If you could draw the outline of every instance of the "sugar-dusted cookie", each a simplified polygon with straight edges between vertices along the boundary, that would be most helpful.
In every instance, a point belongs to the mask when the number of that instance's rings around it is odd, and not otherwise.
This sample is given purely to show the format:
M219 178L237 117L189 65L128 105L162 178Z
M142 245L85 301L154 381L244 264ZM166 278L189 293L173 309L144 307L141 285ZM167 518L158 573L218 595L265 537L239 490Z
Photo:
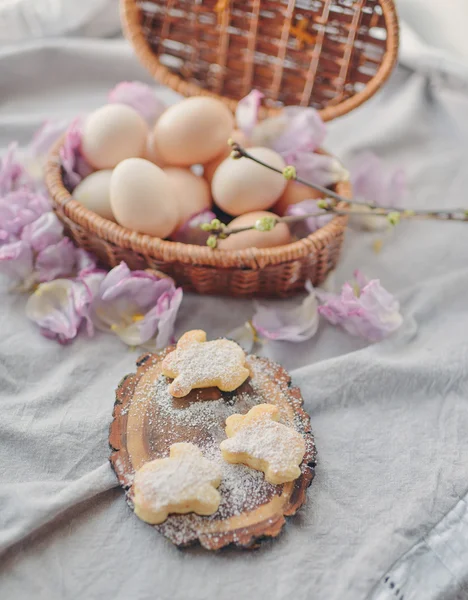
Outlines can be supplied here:
M182 336L177 344L176 350L168 354L164 359L162 365L162 374L175 379L168 389L173 396L179 398L187 395L192 389L216 386L222 391L231 392L238 388L248 377L250 373L246 366L246 359L244 351L234 342L226 339L222 339L206 342L206 332L199 330L194 330L186 333Z
M221 443L222 456L228 463L241 463L265 473L265 479L271 484L280 484L294 480L300 476L301 472L299 467L305 454L306 448L303 436L293 428L279 423L279 411L276 406L269 404L260 404L250 409L246 415L234 414L226 419L226 434L228 438Z
M220 501L220 494L216 488L220 485L222 476L220 466L206 459L198 447L191 443L175 443L170 448L170 456L166 458L153 460L143 465L135 474L134 487L134 510L138 517L149 524L159 524L166 520L170 513L177 513L182 514L194 512L200 515L211 515L218 509Z

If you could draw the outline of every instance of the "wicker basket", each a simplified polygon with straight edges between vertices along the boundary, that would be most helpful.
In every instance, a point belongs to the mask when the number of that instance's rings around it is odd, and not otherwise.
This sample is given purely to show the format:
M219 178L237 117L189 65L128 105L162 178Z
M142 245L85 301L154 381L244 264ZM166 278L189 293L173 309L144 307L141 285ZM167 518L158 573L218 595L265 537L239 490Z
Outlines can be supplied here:
M393 0L203 0L197 3L190 0L121 0L122 21L125 32L142 64L162 83L186 96L209 95L219 98L234 111L238 101L253 88L263 91L270 113L285 105L312 106L321 111L322 119L329 120L347 113L372 96L389 76L396 62L398 47L398 22Z
M314 106L320 110L323 118L328 119L344 114L372 95L389 75L396 60L398 41L398 27L393 3L389 0L207 0L196 4L189 0L121 0L124 28L142 62L160 81L185 95L215 95L234 109L238 100L253 87L265 92L267 112L276 111L283 105L297 104ZM60 141L51 153L46 169L46 182L58 215L72 238L80 246L92 252L106 265L114 266L123 260L133 269L150 267L165 272L186 289L205 294L216 294L242 297L263 296L289 296L303 289L306 279L318 286L337 264L346 226L346 217L337 217L308 237L284 246L266 249L252 248L240 251L226 251L162 240L128 230L93 213L72 198L63 183L59 157ZM350 184L341 183L335 188L342 196L351 197Z

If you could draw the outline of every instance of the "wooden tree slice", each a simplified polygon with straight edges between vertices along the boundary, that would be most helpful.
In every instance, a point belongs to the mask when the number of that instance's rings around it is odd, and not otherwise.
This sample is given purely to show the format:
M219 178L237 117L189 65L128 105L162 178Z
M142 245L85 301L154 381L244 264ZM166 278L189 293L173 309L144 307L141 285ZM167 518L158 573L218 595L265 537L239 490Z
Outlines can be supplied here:
M301 467L301 476L293 482L280 485L272 485L265 481L263 473L242 465L231 465L222 461L223 479L219 489L222 499L218 511L210 516L200 516L193 513L185 515L170 515L165 522L155 527L178 546L186 546L198 542L207 549L215 550L231 544L243 547L254 547L262 538L278 536L285 522L285 517L295 514L305 501L306 491L314 476L316 451L310 427L310 418L302 408L303 401L299 388L291 386L290 376L282 367L266 359L248 355L247 360L252 376L235 392L225 393L213 388L193 391L182 399L173 398L168 391L169 380L161 374L161 363L164 356L175 348L170 347L157 354L144 354L137 362L137 372L124 377L117 389L109 440L111 451L110 461L127 496L128 503L133 507L133 480L135 471L148 461L168 456L170 445L179 442L192 442L199 446L207 457L220 457L219 444L225 437L225 419L232 413L245 413L255 404L270 403L279 406L282 422L296 428L306 439L306 451Z

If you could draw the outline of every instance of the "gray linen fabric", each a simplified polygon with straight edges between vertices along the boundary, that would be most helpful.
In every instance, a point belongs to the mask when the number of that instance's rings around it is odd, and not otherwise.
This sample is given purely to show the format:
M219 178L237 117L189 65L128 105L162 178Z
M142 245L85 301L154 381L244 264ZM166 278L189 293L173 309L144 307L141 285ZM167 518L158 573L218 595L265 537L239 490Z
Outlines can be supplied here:
M213 555L197 548L179 551L131 513L109 467L107 441L116 384L124 374L133 370L136 355L111 336L99 334L91 341L83 337L66 348L42 338L24 314L25 299L8 294L2 285L0 321L0 440L0 547L2 551L0 597L7 599L135 599L182 600L253 598L268 599L363 600L401 557L412 549L466 494L468 487L468 310L468 231L465 224L403 223L378 256L372 250L373 235L349 231L336 277L340 284L359 266L371 277L378 277L400 299L406 323L392 339L371 346L323 323L314 339L302 344L268 343L259 351L285 365L301 388L316 437L320 464L305 507L288 524L281 536L253 553L230 550ZM461 86L446 90L408 63L397 71L386 88L364 106L330 126L327 147L346 161L354 152L371 148L391 164L404 164L408 174L412 206L467 205L468 97ZM71 117L100 105L111 85L122 79L150 80L123 41L56 40L0 49L0 148L15 138L24 144L45 117ZM252 316L252 302L186 295L177 324L177 334L194 327L206 328L210 336L222 335ZM467 561L455 571L447 564L436 587L417 589L427 573L423 570L410 590L417 600L456 599L468 574ZM174 94L160 89L161 94L172 99Z

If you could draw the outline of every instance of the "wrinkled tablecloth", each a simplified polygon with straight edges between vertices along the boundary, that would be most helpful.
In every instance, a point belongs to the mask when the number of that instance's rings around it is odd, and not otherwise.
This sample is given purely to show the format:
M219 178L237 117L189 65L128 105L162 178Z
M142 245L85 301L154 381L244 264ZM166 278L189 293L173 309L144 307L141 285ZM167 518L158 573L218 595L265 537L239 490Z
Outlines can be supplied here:
M133 371L136 355L111 335L97 334L92 341L83 336L65 348L43 338L24 315L25 298L10 294L2 284L0 322L0 538L1 558L0 597L4 599L115 599L199 600L219 598L350 600L399 598L424 600L468 598L468 517L464 497L468 489L468 225L457 223L418 222L401 224L379 254L372 250L372 234L350 230L335 278L340 285L359 266L369 277L378 277L400 300L405 320L400 332L382 343L370 345L322 322L316 337L305 343L269 342L259 352L285 365L301 389L311 418L319 455L316 479L310 489L306 506L288 523L278 540L267 542L256 552L229 550L212 555L198 548L181 551L132 514L109 466L107 438L116 385L124 374ZM402 52L402 63L384 90L359 109L329 125L328 148L346 161L356 152L370 148L391 166L403 165L408 173L411 206L468 206L468 79L460 62L446 68L442 60L431 61L417 40ZM0 48L0 146L4 148L12 138L25 144L46 117L71 117L99 106L114 83L126 79L151 80L123 40L56 39ZM177 324L177 335L191 328L205 328L210 336L223 335L253 315L253 302L186 295ZM169 99L176 95L162 88L158 91Z

